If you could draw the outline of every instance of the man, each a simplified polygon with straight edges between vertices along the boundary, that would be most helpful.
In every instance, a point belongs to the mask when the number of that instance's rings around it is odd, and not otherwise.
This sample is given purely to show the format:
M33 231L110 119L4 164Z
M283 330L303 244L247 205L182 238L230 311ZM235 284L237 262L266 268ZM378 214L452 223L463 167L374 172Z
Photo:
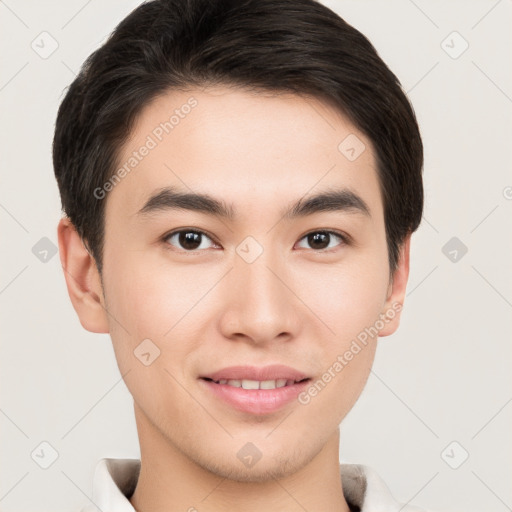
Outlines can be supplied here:
M133 399L142 461L103 459L96 468L92 510L115 511L369 511L420 510L397 503L379 476L367 466L339 464L339 425L360 396L371 369L378 337L392 334L398 327L408 278L410 237L420 223L423 205L422 144L414 113L398 82L365 37L315 0L155 0L142 4L121 22L107 42L89 57L60 105L54 138L54 165L65 214L58 227L60 254L70 298L85 330L110 334L119 368Z

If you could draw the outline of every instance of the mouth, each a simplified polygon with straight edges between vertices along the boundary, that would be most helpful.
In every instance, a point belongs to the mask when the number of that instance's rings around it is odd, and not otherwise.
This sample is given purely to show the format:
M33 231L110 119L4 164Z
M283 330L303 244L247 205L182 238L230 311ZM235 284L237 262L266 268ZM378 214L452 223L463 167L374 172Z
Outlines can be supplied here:
M274 365L261 368L243 366L226 368L212 374L199 377L199 381L203 383L202 386L207 390L209 398L214 398L222 403L226 404L239 411L254 415L261 415L273 413L294 401L298 395L308 384L312 379L304 374L292 368L281 365Z
M203 380L217 384L225 385L246 390L271 390L295 385L304 382L311 380L307 378L297 380L281 378L283 379L274 379L261 381L249 379L222 379L216 380L209 378L203 376Z

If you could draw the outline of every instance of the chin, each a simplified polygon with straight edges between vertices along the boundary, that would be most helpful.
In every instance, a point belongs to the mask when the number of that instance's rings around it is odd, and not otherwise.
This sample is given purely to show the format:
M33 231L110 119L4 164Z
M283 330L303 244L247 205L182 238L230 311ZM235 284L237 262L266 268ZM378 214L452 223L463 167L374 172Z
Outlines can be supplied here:
M287 465L286 467L279 463L272 461L264 465L261 459L256 465L251 468L247 468L227 463L223 464L207 464L202 468L220 477L233 481L245 483L261 483L284 478L296 472L297 468L293 466Z
M231 450L224 451L221 459L214 460L211 456L207 458L202 454L200 458L194 461L205 470L220 477L234 481L249 483L258 483L270 481L277 479L282 479L294 474L309 463L317 454L313 451L310 453L305 453L303 449L290 447L288 453L280 449L275 453L265 455L265 450L262 449L261 458L254 463L251 467L246 466L242 461L238 451L233 453L233 457L227 458L225 454Z

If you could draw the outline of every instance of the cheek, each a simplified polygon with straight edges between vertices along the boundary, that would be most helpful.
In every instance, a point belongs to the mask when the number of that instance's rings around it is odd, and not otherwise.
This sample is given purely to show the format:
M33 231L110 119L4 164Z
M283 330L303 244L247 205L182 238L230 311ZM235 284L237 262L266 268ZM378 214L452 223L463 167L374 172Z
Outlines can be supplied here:
M170 266L164 269L142 260L138 261L131 257L122 256L105 262L105 274L109 276L105 282L107 305L109 312L110 334L118 366L122 375L126 375L125 382L136 403L152 417L162 422L166 413L161 411L176 410L176 402L189 400L178 383L183 381L188 368L188 355L193 349L194 334L190 330L184 330L185 325L190 327L189 316L193 317L194 305L205 292L205 282L202 287L193 281L189 284L190 278L185 272L173 270Z
M372 367L377 344L376 325L384 303L388 281L381 276L386 274L386 268L381 268L377 264L360 267L351 266L318 269L303 282L303 295L308 297L306 303L328 329L323 331L327 334L319 338L320 351L323 371L305 392L301 403L310 408L308 412L309 417L325 418L325 411L330 409L333 425L340 423L356 402L364 387Z
M300 269L300 279L298 275L293 280L299 285L299 293L307 305L330 329L334 343L343 343L357 336L359 332L374 324L379 315L385 302L388 287L387 270L387 261L377 258L365 258L361 257L335 264L318 265Z
M201 318L204 318L206 309L211 307L209 292L219 280L222 274L206 266L200 267L192 265L174 265L161 256L152 258L140 251L135 251L129 254L109 259L105 258L105 275L109 277L105 281L107 304L109 312L110 332L118 361L128 368L133 361L133 352L143 340L149 339L163 352L158 362L167 359L167 367L177 366L172 361L180 361L180 365L187 362L187 358L201 339ZM180 369L186 370L184 364Z
M160 261L152 261L148 258L144 259L142 253L138 256L116 258L115 265L110 265L108 272L109 279L106 283L110 298L111 308L115 314L130 326L130 330L134 336L153 337L160 339L174 327L200 300L210 285L207 280L200 279L195 271Z

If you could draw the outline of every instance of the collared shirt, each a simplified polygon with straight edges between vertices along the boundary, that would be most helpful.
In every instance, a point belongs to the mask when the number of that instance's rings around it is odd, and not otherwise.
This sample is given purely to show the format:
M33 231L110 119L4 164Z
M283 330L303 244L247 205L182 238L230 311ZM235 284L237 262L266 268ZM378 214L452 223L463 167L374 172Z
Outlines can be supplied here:
M97 464L94 472L92 503L83 508L81 512L96 512L100 510L104 512L136 512L129 500L135 489L140 471L140 459L123 459L103 458ZM356 512L428 512L424 510L410 505L401 504L394 499L385 483L374 470L367 466L355 464L340 464L340 472L344 497L351 509Z

